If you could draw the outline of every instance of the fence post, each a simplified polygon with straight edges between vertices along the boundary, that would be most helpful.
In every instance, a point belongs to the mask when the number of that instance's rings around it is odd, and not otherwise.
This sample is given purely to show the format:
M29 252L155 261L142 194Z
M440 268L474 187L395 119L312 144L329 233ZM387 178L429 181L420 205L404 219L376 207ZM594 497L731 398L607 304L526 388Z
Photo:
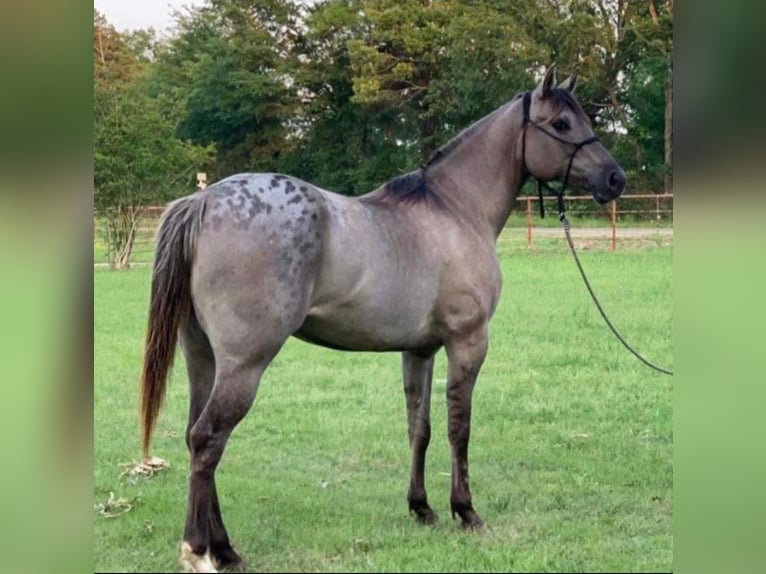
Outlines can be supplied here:
M655 199L656 205L656 222L658 225L661 218L660 215L660 201L658 195Z
M527 230L528 249L532 247L532 218L531 197L526 197Z
M611 250L614 251L616 250L616 201L613 200L611 204L611 224L612 228L611 243Z

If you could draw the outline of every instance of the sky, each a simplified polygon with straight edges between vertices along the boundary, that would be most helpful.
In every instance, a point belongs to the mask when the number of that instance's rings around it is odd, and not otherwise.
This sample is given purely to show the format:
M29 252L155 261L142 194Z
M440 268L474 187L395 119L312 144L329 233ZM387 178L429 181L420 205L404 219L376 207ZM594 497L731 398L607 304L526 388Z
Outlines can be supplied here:
M94 0L94 7L100 12L105 15L107 20L119 31L130 30L152 27L159 31L163 31L172 24L171 12L186 6L193 6L202 4L204 0Z

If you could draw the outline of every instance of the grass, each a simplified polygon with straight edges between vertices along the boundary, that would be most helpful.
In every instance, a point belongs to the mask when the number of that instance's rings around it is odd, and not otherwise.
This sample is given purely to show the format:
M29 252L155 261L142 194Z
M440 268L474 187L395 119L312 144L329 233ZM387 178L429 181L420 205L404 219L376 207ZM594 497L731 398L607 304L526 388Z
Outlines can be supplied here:
M672 379L651 372L620 347L602 323L564 247L531 253L504 247L499 248L505 289L491 328L490 351L476 387L470 453L474 505L490 527L485 533L465 534L449 516L449 450L446 436L445 359L442 351L436 362L432 417L433 431L426 476L429 500L441 519L434 529L417 525L407 514L406 493L410 464L399 358L396 354L341 353L290 340L265 375L254 408L233 434L216 477L224 516L233 544L256 571L669 571L672 566ZM94 271L95 384L94 508L101 508L111 497L130 501L130 511L108 519L94 510L94 563L97 571L175 571L184 522L188 457L183 439L187 402L183 362L179 355L152 452L170 461L171 468L150 478L122 476L123 464L139 457L137 386L147 308L150 269L137 268L129 272ZM672 318L671 275L672 247L582 253L582 260L605 307L629 341L652 360L672 368L671 329Z

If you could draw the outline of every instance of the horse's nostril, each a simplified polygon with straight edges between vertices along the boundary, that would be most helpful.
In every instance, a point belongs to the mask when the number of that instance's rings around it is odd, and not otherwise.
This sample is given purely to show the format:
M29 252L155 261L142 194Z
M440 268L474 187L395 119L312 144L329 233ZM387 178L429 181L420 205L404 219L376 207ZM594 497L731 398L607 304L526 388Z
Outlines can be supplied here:
M611 191L620 191L624 188L626 181L626 176L622 170L617 170L610 173L608 180L608 186Z

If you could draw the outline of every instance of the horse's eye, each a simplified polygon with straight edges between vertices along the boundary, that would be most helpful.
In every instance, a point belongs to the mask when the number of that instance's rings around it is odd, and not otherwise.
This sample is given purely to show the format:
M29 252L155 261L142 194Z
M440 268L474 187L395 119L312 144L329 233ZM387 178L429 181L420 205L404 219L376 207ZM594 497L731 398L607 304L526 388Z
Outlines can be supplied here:
M567 121L562 119L559 119L552 123L552 127L558 132L562 132L566 131L570 129L569 125Z

